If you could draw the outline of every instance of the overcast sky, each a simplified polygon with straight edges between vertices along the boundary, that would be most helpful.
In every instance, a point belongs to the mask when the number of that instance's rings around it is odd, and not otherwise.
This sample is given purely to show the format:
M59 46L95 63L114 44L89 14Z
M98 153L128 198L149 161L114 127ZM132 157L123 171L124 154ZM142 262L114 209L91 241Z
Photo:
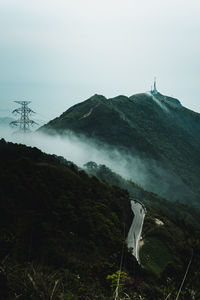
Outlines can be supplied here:
M47 119L56 117L72 105L83 101L96 93L112 97L122 94L130 96L136 93L150 90L155 75L157 79L158 90L163 94L172 95L180 100L184 106L196 111L200 112L200 98L199 94L200 74L200 0L0 0L0 114L6 109L11 110L15 108L14 100L32 100L31 108L38 113L38 118Z

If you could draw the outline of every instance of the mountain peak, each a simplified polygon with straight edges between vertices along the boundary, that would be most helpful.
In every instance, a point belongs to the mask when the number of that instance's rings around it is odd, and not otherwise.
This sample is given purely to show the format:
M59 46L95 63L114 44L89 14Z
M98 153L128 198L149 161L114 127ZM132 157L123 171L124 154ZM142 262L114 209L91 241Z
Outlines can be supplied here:
M147 92L147 94L152 96L153 100L157 101L157 100L165 103L166 104L170 105L177 108L178 107L182 107L182 106L179 100L175 98L163 95L157 90L157 86L156 77L154 79L154 83L152 88L151 86L151 91L149 92Z
M95 94L88 99L89 100L106 100L108 99L104 96L99 94Z
M130 99L135 101L136 102L144 102L148 100L152 100L160 106L162 107L163 105L166 106L170 106L176 108L181 108L182 106L181 102L177 99L172 97L161 94L160 92L154 93L151 91L149 92L143 93L139 93L132 96L130 96Z
M177 99L169 96L163 95L161 93L157 92L156 94L151 93L152 97L157 99L158 101L163 102L166 104L168 104L174 107L182 107L182 106L181 102Z

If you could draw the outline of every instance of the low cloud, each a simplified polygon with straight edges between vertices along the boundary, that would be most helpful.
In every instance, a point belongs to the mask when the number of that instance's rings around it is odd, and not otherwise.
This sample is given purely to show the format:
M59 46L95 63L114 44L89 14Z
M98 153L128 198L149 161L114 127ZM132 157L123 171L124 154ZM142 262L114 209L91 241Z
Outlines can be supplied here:
M23 135L15 133L14 134L12 129L0 127L0 137L4 138L7 141L24 144L28 146L36 147L46 153L55 154L73 162L81 167L89 161L93 161L99 164L103 164L122 176L127 179L130 179L149 191L155 192L164 197L173 200L183 200L191 193L188 188L184 186L180 178L168 171L158 162L147 157L140 158L139 154L134 156L105 145L100 148L95 142L90 140L85 137L77 137L70 132L66 132L66 135L62 137L58 135L52 136L37 132Z

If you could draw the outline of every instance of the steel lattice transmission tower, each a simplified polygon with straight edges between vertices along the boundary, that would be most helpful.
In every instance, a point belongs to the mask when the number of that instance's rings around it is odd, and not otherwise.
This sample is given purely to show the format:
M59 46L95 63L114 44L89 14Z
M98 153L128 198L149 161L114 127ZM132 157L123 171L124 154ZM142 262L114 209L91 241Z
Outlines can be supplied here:
M21 105L21 107L14 110L13 113L14 114L20 115L19 119L11 122L10 124L11 126L15 126L19 127L19 132L21 132L25 133L30 132L30 126L37 124L36 122L30 119L29 120L29 115L36 113L27 106L32 102L30 101L13 101Z

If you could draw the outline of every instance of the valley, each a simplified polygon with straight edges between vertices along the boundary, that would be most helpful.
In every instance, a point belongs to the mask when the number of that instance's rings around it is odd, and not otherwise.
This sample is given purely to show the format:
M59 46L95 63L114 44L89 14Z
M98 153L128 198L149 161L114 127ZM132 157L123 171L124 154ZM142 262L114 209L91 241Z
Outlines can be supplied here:
M179 287L192 251L194 255L189 274L184 286L184 300L189 299L192 290L198 296L200 291L198 283L199 273L199 258L200 248L199 221L200 215L197 210L179 203L175 203L161 198L157 195L144 190L133 182L124 179L105 166L100 166L91 162L86 165L87 174L75 165L64 158L43 153L38 149L10 143L0 140L0 154L2 159L0 163L1 197L1 226L0 235L2 268L5 279L0 280L3 290L11 295L15 293L25 295L34 299L41 299L41 282L46 282L42 293L48 295L57 281L54 298L61 297L62 293L71 299L105 299L112 299L113 287L109 285L110 280L116 276L119 271L123 247L124 251L122 263L122 275L119 292L122 298L124 293L135 299L164 299L170 292L174 297ZM133 201L131 206L131 200L127 188L132 196L142 201L144 205ZM142 232L142 242L138 256L138 243ZM124 245L127 236L128 247ZM171 280L169 285L167 278Z

